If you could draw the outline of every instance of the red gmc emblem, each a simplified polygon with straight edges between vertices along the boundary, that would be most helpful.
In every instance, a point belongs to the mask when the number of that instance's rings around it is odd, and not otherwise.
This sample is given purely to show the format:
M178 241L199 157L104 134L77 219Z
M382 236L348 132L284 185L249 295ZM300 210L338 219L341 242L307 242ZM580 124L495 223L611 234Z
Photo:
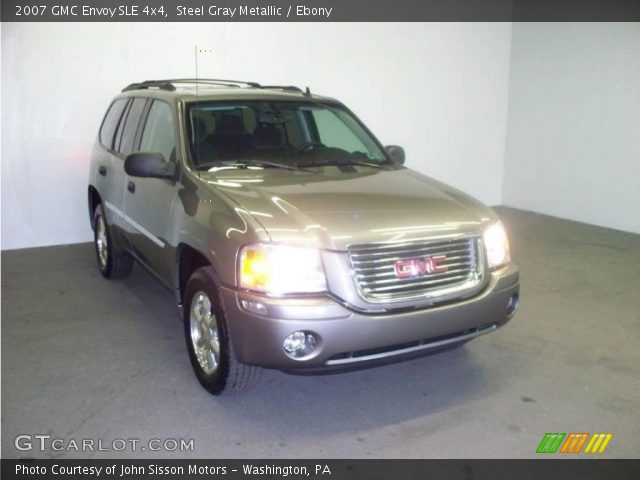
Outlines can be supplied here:
M397 260L394 265L395 272L398 278L405 278L428 274L442 273L448 271L448 266L444 265L440 265L440 263L446 260L446 256L440 254L439 256L427 257L420 259Z

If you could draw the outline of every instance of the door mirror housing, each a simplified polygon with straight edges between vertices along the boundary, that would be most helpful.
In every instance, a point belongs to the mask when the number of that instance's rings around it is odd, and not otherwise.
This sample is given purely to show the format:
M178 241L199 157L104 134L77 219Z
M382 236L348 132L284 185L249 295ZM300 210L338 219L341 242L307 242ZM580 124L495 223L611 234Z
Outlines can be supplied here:
M405 161L405 152L403 147L395 145L389 145L384 148L393 162L398 165L404 165Z
M166 162L163 155L159 153L143 152L129 154L126 158L124 164L125 171L129 176L145 178L157 178L173 180L175 176L176 168L174 163Z

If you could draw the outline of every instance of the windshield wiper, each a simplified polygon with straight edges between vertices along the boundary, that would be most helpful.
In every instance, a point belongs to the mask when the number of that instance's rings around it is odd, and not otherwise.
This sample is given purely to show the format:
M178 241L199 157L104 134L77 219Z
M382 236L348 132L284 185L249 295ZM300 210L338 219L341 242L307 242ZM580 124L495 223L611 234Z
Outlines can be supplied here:
M383 168L388 164L375 162L370 162L349 158L324 158L322 159L310 159L301 161L296 164L306 166L319 166L326 165L345 166L352 165L365 166L375 168Z
M297 165L285 163L266 160L254 159L249 160L240 162L252 166L270 166L276 168L291 170L304 170Z
M266 166L296 171L309 171L298 165L259 159L250 159L246 160L221 160L204 163L197 166L198 170L221 166L227 166L245 168L248 166Z

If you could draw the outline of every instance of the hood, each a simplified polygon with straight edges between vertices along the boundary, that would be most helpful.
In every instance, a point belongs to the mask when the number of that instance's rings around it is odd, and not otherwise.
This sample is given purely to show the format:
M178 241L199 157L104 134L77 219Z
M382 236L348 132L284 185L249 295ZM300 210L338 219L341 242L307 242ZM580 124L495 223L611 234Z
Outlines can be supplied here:
M364 167L343 168L331 166L305 171L293 171L270 168L230 169L201 173L202 180L222 192L254 217L274 242L308 244L331 250L344 250L349 245L375 242L422 239L437 236L474 233L481 231L481 225L495 218L491 210L460 191L406 168L387 170Z

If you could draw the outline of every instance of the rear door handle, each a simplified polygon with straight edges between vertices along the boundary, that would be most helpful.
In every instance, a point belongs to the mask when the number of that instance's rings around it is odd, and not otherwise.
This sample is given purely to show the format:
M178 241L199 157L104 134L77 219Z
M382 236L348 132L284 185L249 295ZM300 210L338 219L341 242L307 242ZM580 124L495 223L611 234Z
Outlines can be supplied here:
M100 166L99 169L99 174L102 176L106 176L107 172L107 170L105 166Z
M129 181L127 187L128 191L132 193L136 192L135 191L135 183L133 181Z

